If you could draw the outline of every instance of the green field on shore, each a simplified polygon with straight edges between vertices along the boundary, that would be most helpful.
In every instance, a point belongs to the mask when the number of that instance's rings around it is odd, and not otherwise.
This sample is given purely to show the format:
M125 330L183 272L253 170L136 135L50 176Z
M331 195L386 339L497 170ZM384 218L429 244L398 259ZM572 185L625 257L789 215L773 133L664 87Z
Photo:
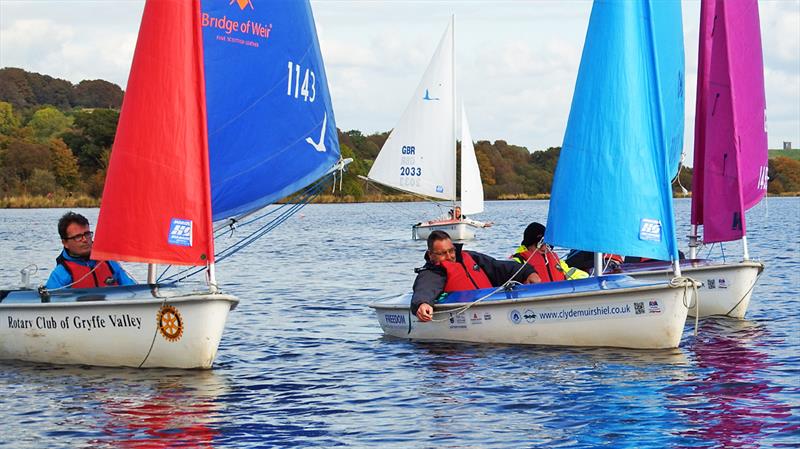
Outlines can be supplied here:
M772 159L781 156L796 160L800 160L800 149L782 150L784 149L770 149L768 158Z

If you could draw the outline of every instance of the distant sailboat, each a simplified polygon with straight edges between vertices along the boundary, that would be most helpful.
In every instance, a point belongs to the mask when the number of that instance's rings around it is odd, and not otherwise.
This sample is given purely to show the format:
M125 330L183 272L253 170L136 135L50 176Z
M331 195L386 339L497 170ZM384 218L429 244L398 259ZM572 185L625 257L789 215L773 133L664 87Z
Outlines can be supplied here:
M682 263L682 273L701 281L699 316L721 315L744 319L758 277L765 265L749 258L746 233L746 211L758 203L766 194L768 160L763 62L757 0L703 0L701 6L692 203L693 234L690 238L690 260ZM695 259L699 225L703 225L703 242L708 244L742 239L743 261L736 263L717 263ZM645 279L662 279L672 275L668 267L649 264L633 265L625 264L622 269L626 274Z
M648 254L655 258L677 259L669 170L672 155L683 138L683 102L684 60L680 2L618 0L594 2L565 136L554 180L545 241L560 246L599 252ZM422 323L409 313L411 293L372 304L384 333L410 339L579 346L608 346L649 349L674 348L680 344L694 282L677 277L668 281L640 281L621 274L577 280L448 293L435 304L433 322ZM632 182L641 188L629 188Z
M0 291L0 322L16 324L0 327L0 358L49 363L144 367L211 368L228 315L240 300L219 290L214 272L215 261L213 221L238 218L301 189L327 174L340 159L335 122L309 1L262 1L255 7L233 2L147 0L108 172L92 255L94 259L150 263L148 285L110 288ZM207 267L207 291L185 293L173 285L156 285L155 268L156 263Z
M413 238L425 239L433 229L445 230L456 240L473 239L475 230L488 224L458 216L458 212L465 215L483 212L483 188L465 113L462 105L461 124L462 153L461 158L461 206L456 210L456 131L457 127L454 37L454 24L451 20L413 96L401 118L380 151L368 175L368 180L400 190L431 198L452 201L452 216L445 219L435 220L413 225Z

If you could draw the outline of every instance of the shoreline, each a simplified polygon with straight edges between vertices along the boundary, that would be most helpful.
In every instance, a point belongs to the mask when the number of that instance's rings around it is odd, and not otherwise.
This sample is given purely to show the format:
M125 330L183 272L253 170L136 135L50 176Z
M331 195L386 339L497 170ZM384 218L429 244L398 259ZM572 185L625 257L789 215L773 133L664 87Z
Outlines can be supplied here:
M101 200L87 196L65 197L29 196L13 196L0 198L0 209L26 209L49 208L96 208L100 206ZM310 204L347 204L370 203L417 202L424 202L429 201L407 193L397 195L367 195L357 199L351 196L338 197L333 195L320 195ZM499 198L485 201L541 200L550 200L550 194L527 195L523 194L515 194L513 195L501 195ZM780 194L768 194L767 197L800 197L800 192L785 192ZM690 198L692 194L684 195L673 195L673 198ZM292 202L290 197L276 203L283 203Z

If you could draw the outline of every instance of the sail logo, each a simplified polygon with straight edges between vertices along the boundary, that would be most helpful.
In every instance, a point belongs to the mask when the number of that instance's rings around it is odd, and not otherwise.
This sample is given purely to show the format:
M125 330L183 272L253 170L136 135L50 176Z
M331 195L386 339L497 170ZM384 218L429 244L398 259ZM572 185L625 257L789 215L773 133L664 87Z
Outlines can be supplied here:
M444 191L444 190L443 186L439 185L437 185L436 188L436 192L439 193L443 193Z
M169 244L180 246L192 246L192 229L193 227L192 220L173 218L171 221L168 239Z
M659 220L649 219L645 219L647 218L641 220L639 235L640 240L660 242L661 240L661 224Z
M422 99L426 101L437 101L441 99L437 97L431 97L429 91L429 89L425 89L425 94Z
M757 188L760 190L766 190L767 188L769 178L768 173L768 166L761 166L760 168Z
M254 11L253 3L252 5L252 0L231 0L229 4L229 5L233 5L234 3L238 4L239 8L243 11L248 5L252 11L253 9Z
M324 115L321 132L319 138L319 142L315 142L312 137L307 137L306 142L312 146L316 151L321 152L326 152L327 150L324 141L325 132L327 123L327 112Z

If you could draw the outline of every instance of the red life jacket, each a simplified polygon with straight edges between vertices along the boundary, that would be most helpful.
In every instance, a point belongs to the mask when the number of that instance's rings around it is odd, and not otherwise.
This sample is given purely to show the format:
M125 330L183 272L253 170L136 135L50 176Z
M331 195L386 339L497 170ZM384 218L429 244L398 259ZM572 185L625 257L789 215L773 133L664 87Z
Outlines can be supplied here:
M560 265L559 257L554 253L550 251L543 253L534 250L532 258L530 249L515 255L523 261L527 260L527 263L532 266L543 282L564 281L566 277L562 271Z
M69 286L72 288L91 288L115 286L119 285L114 276L114 272L110 265L107 261L97 261L96 265L94 269L88 266L72 261L66 259L61 256L57 257L57 263L63 266L71 276L74 283Z
M474 260L468 252L461 251L462 262L441 261L441 266L446 270L447 276L447 280L444 289L445 292L452 292L477 289L491 288L492 284L487 276Z

